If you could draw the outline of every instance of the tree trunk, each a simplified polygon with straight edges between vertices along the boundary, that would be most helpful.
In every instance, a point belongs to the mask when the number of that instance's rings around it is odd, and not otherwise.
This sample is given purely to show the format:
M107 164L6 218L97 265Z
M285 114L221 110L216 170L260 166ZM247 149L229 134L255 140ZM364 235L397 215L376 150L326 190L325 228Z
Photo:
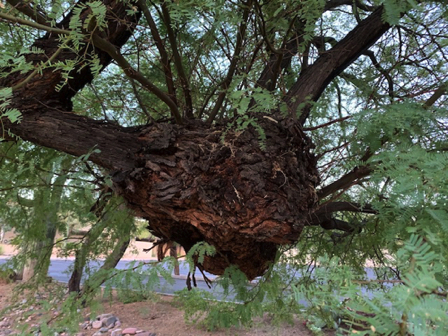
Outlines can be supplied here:
M22 276L22 280L23 282L27 282L31 280L34 276L35 275L35 271L37 264L37 259L33 258L34 259L27 260L24 266Z
M170 257L176 258L175 259L174 271L174 275L180 276L180 271L179 262L177 258L178 256L177 250L178 252L178 248L177 244L172 242L170 245Z
M23 281L27 281L36 276L38 281L47 280L56 234L58 222L58 214L63 195L63 186L67 179L67 175L63 175L55 177L54 173L49 172L41 175L41 178L48 183L47 189L37 191L33 200L27 200L26 203L34 208L34 212L33 216L34 220L41 223L34 223L44 229L44 235L37 238L28 246L25 253L29 259L26 261L23 272ZM65 170L69 168L73 160L72 158L67 158L61 162L60 170ZM46 210L40 215L42 208ZM22 198L20 202L22 203L26 201ZM54 178L54 184L51 183ZM50 206L46 206L49 202Z
M32 256L26 260L23 271L22 279L25 283L33 278L36 278L36 281L46 281L48 276L48 270L50 265L53 246L54 241L56 233L56 223L52 222L50 218L46 222L46 229L45 236L43 240L30 243L30 245L27 249Z
M111 275L106 272L114 269L123 256L130 243L130 236L131 226L129 229L129 234L125 234L123 237L118 240L112 252L108 255L100 269L87 280L85 285L81 293L85 301L90 299L90 294L92 293L109 279Z
M68 283L68 288L69 292L75 292L79 293L80 292L80 288L83 271L85 264L86 260L85 256L82 251L83 250L77 250L75 253L75 257L74 268Z
M87 258L91 248L92 243L98 239L102 233L106 226L107 221L101 220L99 222L95 223L86 235L85 239L80 248L76 250L75 257L74 268L68 283L69 292L80 292L80 286L84 268L86 264Z

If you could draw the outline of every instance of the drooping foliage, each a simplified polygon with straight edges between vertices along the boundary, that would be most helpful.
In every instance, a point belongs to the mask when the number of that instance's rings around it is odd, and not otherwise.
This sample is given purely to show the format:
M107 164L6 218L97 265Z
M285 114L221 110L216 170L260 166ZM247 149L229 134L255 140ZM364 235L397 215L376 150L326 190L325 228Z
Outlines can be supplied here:
M317 332L324 326L390 334L447 334L446 304L447 273L448 117L447 109L448 7L444 1L349 0L263 1L31 1L8 0L0 5L0 96L2 172L0 190L2 198L0 219L16 229L24 243L38 241L49 223L61 230L72 216L92 226L91 236L78 245L69 245L80 257L81 270L89 253L120 250L135 227L123 212L119 220L110 219L110 210L119 207L110 196L113 191L123 197L134 214L148 219L149 230L163 242L176 241L187 250L193 267L223 275L221 286L229 300L219 303L196 299L207 294L196 291L180 295L193 321L208 312L206 321L212 328L247 322L268 310L279 318L306 310L310 328ZM96 237L106 231L111 245L102 250ZM98 276L90 283L101 284L113 271L110 267ZM263 275L257 285L248 288L245 279ZM82 158L77 160L58 151ZM235 299L244 305L226 302Z

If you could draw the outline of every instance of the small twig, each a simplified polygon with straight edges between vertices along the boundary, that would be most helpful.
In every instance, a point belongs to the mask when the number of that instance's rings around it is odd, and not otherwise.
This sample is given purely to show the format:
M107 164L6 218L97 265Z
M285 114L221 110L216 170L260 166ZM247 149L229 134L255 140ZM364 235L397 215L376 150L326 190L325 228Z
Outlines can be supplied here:
M198 268L200 271L202 275L205 282L209 289L211 289L211 286L212 282L204 273L204 272L201 267L198 267Z
M383 280L379 279L376 279L372 280L354 280L351 282L358 284L363 284L380 283L390 283L394 284L395 283L402 284L405 282L402 280L389 280L387 279Z
M44 25L24 19L16 17L15 16L0 12L0 19L3 19L10 22L14 22L20 24L43 30L57 34L68 35L72 32L71 31L52 27Z
M35 69L26 79L11 88L13 92L14 91L17 90L21 88L31 81L34 76L39 72L38 69ZM61 47L57 49L57 50L45 63L45 64L48 63L49 64L53 61L54 61L64 48L65 47Z
M135 84L134 80L131 78L130 77L130 82L135 96L140 106L140 107L146 116L148 117L149 121L153 122L155 121L153 117L150 114L143 102Z
M346 120L350 118L351 118L351 116L347 116L345 117L339 118L328 122L317 126L311 127L303 128L304 131L311 131L319 129L333 124L339 122Z

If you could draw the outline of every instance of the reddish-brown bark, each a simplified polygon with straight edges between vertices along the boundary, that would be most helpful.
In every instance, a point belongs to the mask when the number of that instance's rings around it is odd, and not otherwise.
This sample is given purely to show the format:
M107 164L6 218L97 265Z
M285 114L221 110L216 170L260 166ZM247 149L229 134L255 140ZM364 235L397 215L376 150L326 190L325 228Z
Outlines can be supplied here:
M148 219L151 230L159 237L178 242L187 250L199 241L205 241L218 249L214 258L207 258L203 266L209 272L220 274L231 264L237 264L249 278L262 274L275 256L277 245L292 243L297 240L305 224L308 212L315 204L317 199L315 189L318 180L315 158L310 154L311 142L300 130L295 122L288 119L277 123L274 119L260 117L256 120L267 134L266 149L261 149L257 131L251 127L241 132L231 132L220 126L210 128L204 123L196 121L182 127L169 124L157 124L142 131L138 139L145 144L137 154L136 168L131 171L117 172L113 177L115 189L127 199L131 208L140 216Z

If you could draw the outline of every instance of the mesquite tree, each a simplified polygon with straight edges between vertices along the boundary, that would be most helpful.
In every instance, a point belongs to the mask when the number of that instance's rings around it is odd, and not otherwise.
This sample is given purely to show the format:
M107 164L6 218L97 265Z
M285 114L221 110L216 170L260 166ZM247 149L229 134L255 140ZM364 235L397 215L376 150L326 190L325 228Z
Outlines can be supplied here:
M220 275L230 264L237 265L250 279L263 274L275 258L279 246L297 242L305 226L316 226L340 232L331 236L335 243L349 235L362 234L365 227L394 204L392 189L399 184L392 162L408 151L415 151L423 155L442 155L446 147L445 91L446 87L446 6L443 1L312 0L300 1L133 1L34 1L6 0L0 7L2 56L1 54L2 138L6 141L24 140L76 156L82 156L108 171L113 191L122 196L136 216L145 218L152 233L164 242L177 242L187 250L203 240L216 248L216 254L205 257L199 268ZM401 166L415 175L414 185L402 190L400 195L411 195L419 181L433 191L435 187L418 164L401 160ZM347 220L341 213L363 214L362 220ZM400 206L411 206L404 200Z

